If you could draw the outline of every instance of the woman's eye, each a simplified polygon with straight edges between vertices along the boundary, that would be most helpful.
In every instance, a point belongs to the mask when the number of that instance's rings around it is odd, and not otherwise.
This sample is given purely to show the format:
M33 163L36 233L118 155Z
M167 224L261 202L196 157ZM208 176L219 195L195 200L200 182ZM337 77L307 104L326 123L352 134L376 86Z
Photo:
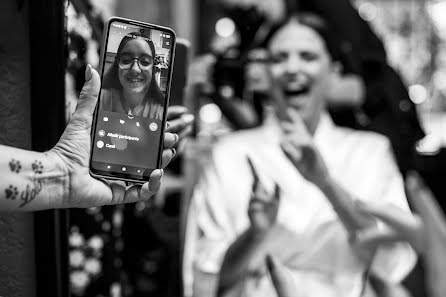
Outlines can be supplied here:
M121 56L120 61L123 64L131 64L133 61L133 59L129 56Z
M141 65L145 66L149 66L153 63L153 59L151 57L147 56L145 57L141 57L140 60Z
M271 62L274 63L279 63L283 62L287 59L287 55L284 53L280 53L276 54L273 54L271 57Z
M302 52L301 54L301 58L306 61L312 61L317 60L319 56L317 54L309 52Z

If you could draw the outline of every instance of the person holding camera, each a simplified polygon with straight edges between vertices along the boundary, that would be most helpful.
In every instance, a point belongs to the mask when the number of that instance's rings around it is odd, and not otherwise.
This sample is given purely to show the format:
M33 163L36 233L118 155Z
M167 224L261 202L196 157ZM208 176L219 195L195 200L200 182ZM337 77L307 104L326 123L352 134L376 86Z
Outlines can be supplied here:
M416 255L408 244L401 243L370 248L358 248L350 243L360 229L381 227L374 218L360 213L355 200L373 201L379 204L390 204L410 215L402 179L395 162L389 141L383 136L370 132L352 130L335 126L327 112L326 101L334 79L340 69L338 42L327 21L312 13L298 13L272 29L265 42L270 58L268 63L252 63L247 70L248 89L266 93L270 103L263 125L259 128L232 133L219 141L213 151L212 162L205 168L203 176L195 189L188 216L184 262L184 276L186 295L207 296L275 296L275 291L267 275L265 256L270 255L285 265L296 290L294 296L374 296L366 277L371 273L392 282L400 282L415 265Z

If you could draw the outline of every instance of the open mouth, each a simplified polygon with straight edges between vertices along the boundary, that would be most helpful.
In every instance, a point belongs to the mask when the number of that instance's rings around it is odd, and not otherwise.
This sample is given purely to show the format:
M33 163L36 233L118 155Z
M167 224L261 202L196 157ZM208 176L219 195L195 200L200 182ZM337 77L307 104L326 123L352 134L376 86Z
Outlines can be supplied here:
M285 95L288 96L298 96L308 94L310 90L309 86L303 86L299 88L290 89L286 89L284 92Z

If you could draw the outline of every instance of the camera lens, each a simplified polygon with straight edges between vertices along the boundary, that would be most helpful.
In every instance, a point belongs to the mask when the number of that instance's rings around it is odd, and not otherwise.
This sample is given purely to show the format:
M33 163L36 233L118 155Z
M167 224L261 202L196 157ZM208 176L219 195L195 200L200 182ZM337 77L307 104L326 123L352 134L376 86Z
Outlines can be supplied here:
M140 33L143 34L144 33L144 29L140 29Z

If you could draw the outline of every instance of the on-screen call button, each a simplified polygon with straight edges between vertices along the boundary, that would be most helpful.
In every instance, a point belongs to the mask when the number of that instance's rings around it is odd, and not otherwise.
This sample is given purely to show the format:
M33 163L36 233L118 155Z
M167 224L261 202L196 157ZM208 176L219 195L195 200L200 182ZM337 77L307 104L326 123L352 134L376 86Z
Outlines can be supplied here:
M157 130L158 126L155 122L153 122L149 125L149 129L154 132L155 131Z

